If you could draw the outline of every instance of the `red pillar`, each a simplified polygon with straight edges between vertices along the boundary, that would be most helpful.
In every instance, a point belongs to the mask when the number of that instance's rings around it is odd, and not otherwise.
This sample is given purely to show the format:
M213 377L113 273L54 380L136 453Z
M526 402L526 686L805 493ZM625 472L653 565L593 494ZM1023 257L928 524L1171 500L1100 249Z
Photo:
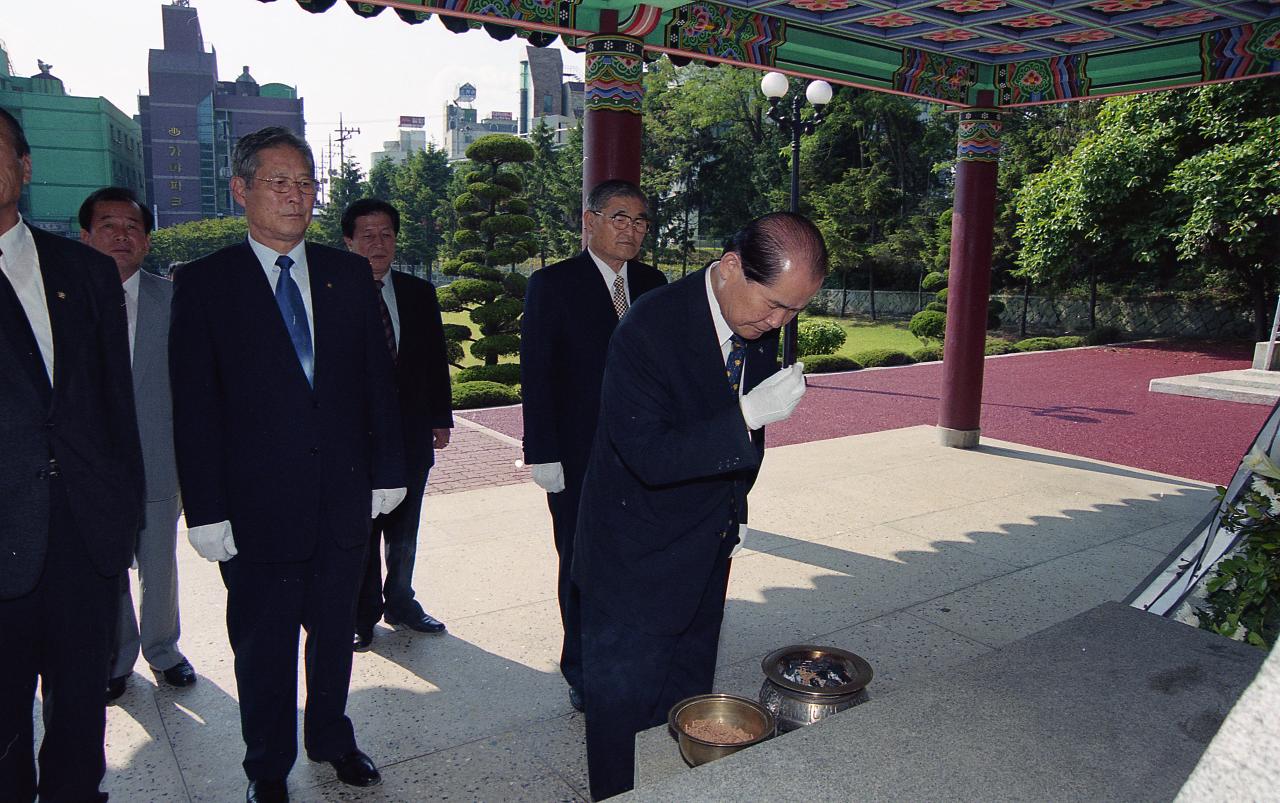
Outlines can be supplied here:
M641 105L643 94L643 45L640 39L609 33L588 38L585 63L586 74L583 163L583 195L584 203L588 192L600 182L611 179L624 179L639 185L641 170L641 140L642 128Z
M996 187L1001 125L999 111L989 108L972 108L962 111L959 126L947 303L947 320L944 348L943 382L939 428L942 445L970 449L979 444L980 412L995 207Z

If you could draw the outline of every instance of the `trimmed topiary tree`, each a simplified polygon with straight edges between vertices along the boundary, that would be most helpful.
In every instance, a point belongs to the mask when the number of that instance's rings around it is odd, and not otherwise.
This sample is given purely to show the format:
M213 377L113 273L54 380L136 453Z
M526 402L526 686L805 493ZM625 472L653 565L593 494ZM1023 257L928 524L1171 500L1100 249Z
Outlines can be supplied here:
M495 382L509 386L519 385L521 380L519 363L501 363L496 365L489 365L473 366L462 369L456 374L453 380L455 384L480 381Z
M531 144L513 135L496 134L479 138L467 148L466 157L476 169L466 175L466 190L453 199L460 229L453 235L454 258L446 263L446 271L462 277L439 291L441 307L443 311L468 311L481 336L470 345L471 354L488 365L496 365L501 356L519 353L519 318L522 312L526 280L514 271L514 265L536 254L536 244L530 235L536 223L527 215L528 203L519 196L523 189L521 175L504 167L528 162L535 156ZM505 275L498 267L513 266Z
M832 321L824 320L806 320L800 322L798 329L798 355L803 358L812 355L827 355L835 352L846 342L847 334L843 326Z
M932 341L941 342L944 338L946 327L946 312L926 309L913 316L908 325L909 331L915 336L927 344Z

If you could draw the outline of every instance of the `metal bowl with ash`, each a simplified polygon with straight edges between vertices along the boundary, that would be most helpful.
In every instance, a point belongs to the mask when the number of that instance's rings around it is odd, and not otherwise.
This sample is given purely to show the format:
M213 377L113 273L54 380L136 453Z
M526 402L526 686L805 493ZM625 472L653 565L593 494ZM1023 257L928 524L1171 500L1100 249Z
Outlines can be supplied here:
M771 713L760 704L747 698L727 694L713 693L690 697L678 702L669 710L668 723L671 730L677 737L682 758L691 766L697 766L721 758L772 737L775 732L775 720Z
M760 702L774 715L780 732L788 732L869 700L866 688L874 675L868 662L856 654L839 648L811 645L792 645L774 651L762 660L762 669L766 676L760 692Z

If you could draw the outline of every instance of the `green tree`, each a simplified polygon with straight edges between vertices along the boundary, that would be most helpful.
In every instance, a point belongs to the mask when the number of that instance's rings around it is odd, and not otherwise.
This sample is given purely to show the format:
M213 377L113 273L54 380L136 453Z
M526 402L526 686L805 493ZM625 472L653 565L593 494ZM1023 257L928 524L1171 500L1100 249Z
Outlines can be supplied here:
M446 311L469 310L471 320L479 326L481 337L471 345L471 353L489 365L497 364L499 356L519 353L518 320L522 312L525 278L513 270L505 275L497 267L522 262L536 253L536 244L529 235L536 223L528 216L529 204L520 196L524 185L518 166L533 159L533 146L513 135L496 134L479 138L468 147L466 155L474 169L465 176L466 190L454 198L453 205L458 215L458 230L451 239L457 254L450 267L460 278L440 291L441 308Z
M344 211L351 202L365 196L367 189L363 181L363 175L352 157L348 159L339 170L330 171L329 183L326 202L315 218L319 235L314 239L321 243L340 248L344 247L341 225L341 218Z
M540 119L528 138L533 150L533 158L522 166L527 199L530 205L529 214L535 221L534 237L541 268L550 261L570 256L581 247L581 160L571 167L562 156L573 156L572 151L555 147L555 133Z
M400 261L424 266L429 270L439 257L444 238L437 215L438 209L449 205L449 190L452 174L445 152L429 144L426 150L412 153L390 176L377 176L379 185L385 180L389 186L389 195L385 197L396 206L401 215L401 229L397 241L397 254ZM371 176L370 189L376 190Z

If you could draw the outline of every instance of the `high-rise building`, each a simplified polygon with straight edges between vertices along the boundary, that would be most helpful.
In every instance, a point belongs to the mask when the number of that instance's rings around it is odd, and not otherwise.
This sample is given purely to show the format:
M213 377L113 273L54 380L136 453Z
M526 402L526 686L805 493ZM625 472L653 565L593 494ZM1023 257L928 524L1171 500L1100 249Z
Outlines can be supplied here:
M144 182L142 135L138 123L104 98L69 96L61 80L52 74L52 65L39 61L39 72L31 77L14 76L7 52L0 45L0 106L20 120L31 147L33 181L24 190L19 202L19 211L30 224L67 236L78 236L77 212L86 195L105 185L127 186L141 196Z
M258 84L246 65L235 81L218 81L216 51L205 51L196 9L186 0L176 0L162 8L163 48L149 50L149 94L138 97L146 174L146 196L155 211L159 228L205 218L242 214L230 196L231 154L237 140L246 134L269 125L279 125L304 137L303 101L292 86L276 83Z
M564 144L570 131L580 125L585 112L585 84L581 81L564 81L563 56L558 49L526 46L528 60L521 62L521 104L519 132L523 135L532 132L540 122L556 133L555 144Z
M421 152L426 150L426 133L424 129L418 128L400 128L397 140L383 141L383 150L372 153L369 164L371 168L383 159L390 160L397 165L403 164L407 157L414 152Z

